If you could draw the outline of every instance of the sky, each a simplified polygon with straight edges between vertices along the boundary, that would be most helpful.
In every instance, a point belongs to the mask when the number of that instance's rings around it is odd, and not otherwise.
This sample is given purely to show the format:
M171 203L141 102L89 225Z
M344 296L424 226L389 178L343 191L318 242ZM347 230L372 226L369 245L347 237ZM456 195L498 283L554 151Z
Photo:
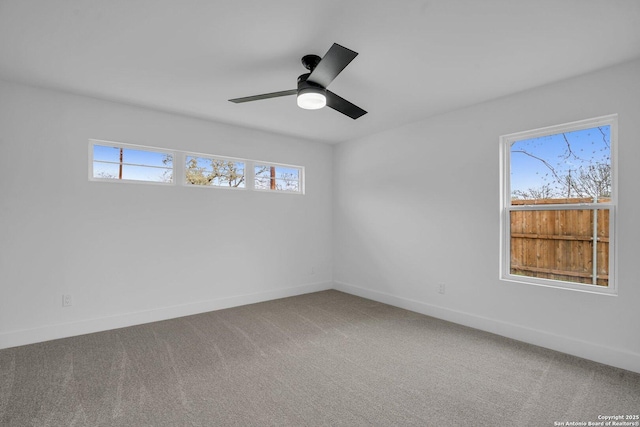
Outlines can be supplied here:
M552 135L516 141L511 145L510 168L511 193L517 190L525 191L530 188L539 188L546 184L555 186L556 180L549 167L554 168L558 175L566 175L570 169L572 174L578 171L580 167L584 168L599 163L610 164L610 125Z

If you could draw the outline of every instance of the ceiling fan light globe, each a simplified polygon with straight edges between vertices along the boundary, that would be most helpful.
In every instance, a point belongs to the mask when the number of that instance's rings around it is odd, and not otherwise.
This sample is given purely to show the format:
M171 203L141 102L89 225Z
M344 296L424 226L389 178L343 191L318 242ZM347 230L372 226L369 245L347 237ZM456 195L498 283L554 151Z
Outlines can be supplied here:
M326 106L326 97L323 93L319 93L314 91L301 91L297 97L297 105L301 108L305 109L312 110L320 109Z

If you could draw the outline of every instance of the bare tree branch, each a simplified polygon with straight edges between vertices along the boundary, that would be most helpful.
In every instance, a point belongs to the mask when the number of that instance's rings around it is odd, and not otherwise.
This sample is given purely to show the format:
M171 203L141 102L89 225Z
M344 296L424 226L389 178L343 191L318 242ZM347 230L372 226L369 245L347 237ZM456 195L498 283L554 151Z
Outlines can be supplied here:
M521 153L540 161L541 162L550 170L558 182L562 181L560 177L552 165L542 158L539 157L527 152L528 151L520 150L513 150L512 153Z
M607 148L610 148L609 141L608 141L604 132L600 126L596 128L600 131L600 132L602 136L602 139L604 143Z

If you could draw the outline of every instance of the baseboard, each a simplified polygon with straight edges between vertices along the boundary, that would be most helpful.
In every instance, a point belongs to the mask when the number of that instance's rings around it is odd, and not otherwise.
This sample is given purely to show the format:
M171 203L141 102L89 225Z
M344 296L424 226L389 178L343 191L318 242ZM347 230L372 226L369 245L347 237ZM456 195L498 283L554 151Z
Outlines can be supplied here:
M75 322L56 324L30 329L26 329L0 333L0 349L36 343L46 341L142 324L224 309L239 306L261 302L331 289L334 285L330 282L321 282L248 294L215 299L193 303L164 307L156 309L129 313L106 317L82 320Z
M485 317L479 316L373 290L342 282L336 281L307 284L294 287L280 288L268 291L216 299L106 317L97 318L0 333L0 349L12 347L142 324L212 311L309 293L333 289L477 329L591 360L601 363L640 373L640 354L606 347L596 344Z
M429 304L419 301L365 288L342 282L334 281L334 289L347 293L405 309L437 318L535 345L612 366L640 373L640 354L635 353L620 349L616 349L576 339L526 327L511 323L454 310Z

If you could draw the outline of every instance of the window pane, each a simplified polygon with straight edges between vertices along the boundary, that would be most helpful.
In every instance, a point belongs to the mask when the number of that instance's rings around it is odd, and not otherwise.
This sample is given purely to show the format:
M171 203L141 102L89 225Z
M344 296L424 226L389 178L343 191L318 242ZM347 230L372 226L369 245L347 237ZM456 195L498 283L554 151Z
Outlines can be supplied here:
M261 190L268 190L270 189L271 181L269 177L256 177L255 182L255 188Z
M294 192L300 192L300 169L296 168L279 166L263 165L256 165L254 170L255 178L255 182L254 184L256 189L265 190L285 191Z
M254 171L256 179L260 178L261 179L270 179L270 167L265 165L256 165Z
M276 167L276 171L278 178L289 179L293 179L298 180L299 178L299 170L294 168L280 167Z
M217 158L213 158L192 156L186 156L185 169L185 183L196 185L241 188L245 188L245 178L244 174L245 166L243 162Z
M162 167L172 167L173 158L171 154L149 151L129 149L125 148L123 152L123 163L128 164Z
M593 276L595 267L597 280L595 284L608 287L609 263L609 209L574 209L572 210L522 210L510 212L510 270L511 274L585 284L594 284ZM594 268L594 235L596 236L595 255L596 264Z
M118 179L119 175L119 165L117 164L109 163L93 162L93 178L112 179Z
M298 192L299 190L299 185L298 181L294 180L286 179L276 179L276 189L282 191L289 191Z
M159 182L172 182L172 176L169 175L171 169L163 168L132 165L125 164L123 167L122 179L142 181Z
M133 149L123 146L109 146L97 144L93 146L93 178L104 179L116 179L155 182L162 182L169 183L173 182L173 154L164 152Z
M567 203L609 202L611 195L611 171L610 124L596 127L516 141L510 146L510 191L512 204ZM530 203L516 202L525 200Z
M94 145L93 150L93 159L99 161L119 162L119 158L120 148L118 147L104 146L98 145Z

